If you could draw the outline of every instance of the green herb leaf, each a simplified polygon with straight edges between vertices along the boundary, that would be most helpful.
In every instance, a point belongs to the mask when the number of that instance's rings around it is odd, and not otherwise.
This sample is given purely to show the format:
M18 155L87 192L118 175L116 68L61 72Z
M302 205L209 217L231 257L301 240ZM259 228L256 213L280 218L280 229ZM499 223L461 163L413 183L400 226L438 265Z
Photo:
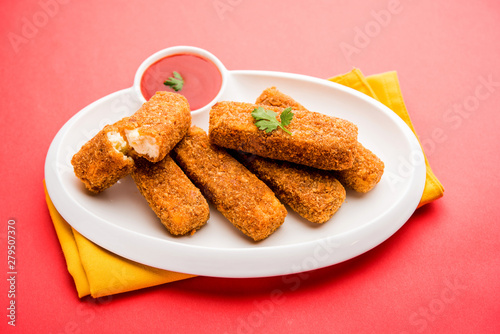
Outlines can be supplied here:
M280 116L280 121L277 120L278 113L271 110L267 110L262 107L258 107L253 110L251 114L254 118L256 120L255 125L261 130L263 130L267 133L277 129L279 127L288 134L292 135L292 133L284 127L289 125L292 119L294 114L291 112L292 108L287 108L283 110Z
M280 118L282 126L288 126L290 123L294 115L292 112L292 108L290 107L289 107L285 109L281 112Z
M184 79L182 77L178 72L174 71L173 73L173 77L169 77L164 83L164 85L170 86L172 88L176 91L180 91L183 87L184 83Z

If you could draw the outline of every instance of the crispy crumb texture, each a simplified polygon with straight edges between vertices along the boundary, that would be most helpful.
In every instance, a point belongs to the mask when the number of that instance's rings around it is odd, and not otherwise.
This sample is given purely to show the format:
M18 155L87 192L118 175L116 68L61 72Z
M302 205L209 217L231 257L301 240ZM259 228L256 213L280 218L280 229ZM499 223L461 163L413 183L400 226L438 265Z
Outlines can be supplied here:
M331 219L341 206L345 200L346 196L346 192L344 188L341 184L330 172L288 162L265 158L250 154L235 151L231 151L231 154L236 157L270 187L281 201L289 206L302 217L314 223L321 224L326 222Z
M163 160L157 163L152 163L144 159L139 158L136 162L136 167L131 175L137 187L148 202L151 208L159 218L161 222L172 235L183 235L192 234L203 226L209 220L209 207L207 202L201 193L188 178L168 154Z
M129 149L128 145L120 133L122 123L120 121L112 125L107 125L95 136L85 144L82 147L72 158L71 162L74 168L75 175L83 182L88 190L97 194L116 183L120 179L128 175L134 167L134 161L126 155Z
M335 171L334 174L345 187L355 190L356 192L365 193L373 189L381 179L384 171L384 164L382 160L372 152L360 143L358 143L357 152L352 168L340 171Z
M343 185L358 192L365 193L373 189L380 180L384 171L384 164L381 159L368 149L364 147L361 143L357 142L355 152L353 164L350 168L343 170L334 172L334 174ZM275 87L271 87L264 90L255 102L258 103L267 104L283 108L290 107L303 110L308 110L289 96L281 92Z
M306 108L289 96L283 93L273 86L264 90L261 94L256 100L256 104L260 104L273 106L281 108L285 108L290 107L297 110L307 110Z
M182 138L187 131L191 123L191 116L189 104L186 98L180 94L168 92L158 92L140 107L132 116L128 117L123 126L123 135L137 155L146 159L152 162L157 162L163 159Z
M197 185L208 200L212 202L219 211L236 227L246 235L256 241L263 240L269 236L282 225L287 213L285 208L277 198L269 187L223 149L210 144L207 134L200 127L192 126L184 138L173 150L173 157L196 186Z
M346 120L314 112L303 110L293 110L294 116L290 124L287 128L293 135L289 135L280 129L267 133L257 128L251 114L254 109L261 105L241 102L222 101L214 105L210 111L209 130L209 136L212 143L223 147L242 151L273 159L284 160L321 169L338 170L350 168L353 164L357 138L357 126ZM269 106L264 106L265 108L276 112L280 114L284 108Z

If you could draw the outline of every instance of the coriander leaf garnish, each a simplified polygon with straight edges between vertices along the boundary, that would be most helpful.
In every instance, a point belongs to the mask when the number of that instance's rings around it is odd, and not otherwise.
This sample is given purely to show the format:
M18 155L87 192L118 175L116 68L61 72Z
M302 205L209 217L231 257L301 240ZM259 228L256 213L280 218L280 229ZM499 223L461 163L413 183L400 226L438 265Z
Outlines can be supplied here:
M292 108L290 107L283 110L280 116L280 121L276 120L277 113L271 110L267 110L262 107L258 107L253 110L251 114L254 118L256 120L255 125L261 130L265 130L266 134L280 127L284 131L292 136L292 133L284 127L289 125L293 117Z
M182 77L178 72L174 71L173 72L173 77L169 77L164 83L164 85L170 86L172 88L176 91L180 91L183 87L184 83L184 79Z
M290 123L294 115L292 112L292 108L290 107L287 108L282 111L282 112L280 116L281 124L283 126L288 126Z

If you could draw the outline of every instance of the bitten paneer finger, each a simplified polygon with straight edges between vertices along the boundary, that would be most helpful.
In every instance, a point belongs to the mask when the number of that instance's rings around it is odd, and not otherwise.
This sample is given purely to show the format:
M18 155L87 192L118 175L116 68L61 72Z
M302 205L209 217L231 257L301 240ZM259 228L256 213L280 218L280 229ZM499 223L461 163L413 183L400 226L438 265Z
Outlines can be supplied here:
M274 232L282 225L287 214L286 209L276 197L272 190L222 148L211 145L205 131L199 127L193 126L179 144L174 148L172 156L196 186L200 188L205 197L237 228L246 235L256 241L263 240Z
M361 143L356 142L356 152L352 167L344 170L334 172L334 174L343 185L358 192L365 193L373 189L380 180L384 171L384 164L381 159L368 149L364 147ZM304 107L289 96L281 92L275 87L270 87L262 92L262 94L257 98L256 103L263 104L267 104L282 108L291 107L303 110L307 110Z
M157 162L163 159L182 138L187 131L191 123L191 117L189 104L186 98L180 94L162 91L157 93L146 102L131 116L124 122L123 129L124 134L129 144L138 156L142 157L152 162Z
M250 154L240 152L230 152L251 171L254 173L272 189L280 201L288 205L302 217L314 223L321 224L329 220L338 210L346 199L346 191L339 181L328 171L316 169L301 165L297 165L289 162L269 159Z
M173 235L185 235L189 233L193 233L204 225L209 220L209 207L207 202L199 190L193 184L168 154L164 159L157 163L152 163L144 159L140 158L136 160L136 167L131 175L137 187L148 202L149 205L169 232Z
M96 194L115 184L118 180L128 175L134 167L134 161L127 155L130 149L127 143L120 133L122 121L118 121L117 123L105 126L99 133L86 143L82 147L72 158L71 163L73 165L75 174L84 184L88 190Z
M262 105L248 103L224 101L214 105L210 111L209 130L210 143L223 147L242 151L273 159L284 160L321 169L334 170L346 169L351 167L353 163L357 139L357 126L346 120L314 112L302 110L293 110L294 116L287 128L293 135L288 134L279 128L269 133L259 129L255 124L255 120L251 114L253 110ZM264 107L281 115L284 108L269 106Z

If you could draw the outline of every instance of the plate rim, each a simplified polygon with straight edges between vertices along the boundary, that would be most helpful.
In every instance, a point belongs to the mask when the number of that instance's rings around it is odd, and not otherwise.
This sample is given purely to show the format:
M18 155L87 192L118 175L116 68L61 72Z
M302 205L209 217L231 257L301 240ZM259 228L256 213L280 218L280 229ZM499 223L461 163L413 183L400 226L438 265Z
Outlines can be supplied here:
M78 229L73 225L78 225L70 215L69 209L64 208L63 202L71 201L78 205L76 201L68 195L66 199L61 199L55 190L54 179L60 176L52 174L53 168L50 158L58 156L60 143L71 126L98 104L122 94L133 94L133 86L107 95L91 103L76 113L60 128L49 147L45 164L45 175L47 191L56 209L67 222L81 234L93 242L106 249L123 257L143 264L162 269L182 272L190 274L219 277L260 277L273 276L304 271L300 269L283 272L283 269L277 270L260 270L253 268L251 273L240 273L236 270L219 270L215 272L209 269L199 270L190 270L179 264L163 267L142 258L116 250L116 246L111 242L104 240L96 240L95 236L90 236L87 230ZM398 128L404 128L403 132L413 148L418 149L423 158L423 152L416 136L407 124L391 110L380 102L364 94L353 89L328 80L301 74L273 71L251 70L234 70L227 73L232 81L235 76L243 75L273 76L285 79L289 78L303 80L330 86L362 99L384 111L386 116L398 124ZM322 240L333 239L342 239L349 235L355 234L373 224L377 219L372 219L353 230L345 231L333 236L291 244L240 248L236 247L210 248L211 251L236 253L240 256L244 257L274 250L284 251L291 250L309 249ZM394 225L392 229L376 240L373 245L369 245L355 255L310 269L315 269L335 264L360 255L387 240L404 225L416 209L419 202L415 198L420 199L424 189L425 181L425 165L415 169L412 177L419 179L412 183L416 189L412 199L413 205L403 210L394 211L395 203L388 211L403 217L400 224ZM206 246L181 243L175 243L171 241L147 235L141 234L146 239L156 242L171 244L185 251L191 252L208 251ZM122 230L128 238L139 233L114 224L112 228ZM89 211L89 213L102 222L103 219ZM112 225L104 226L100 229L107 230Z

